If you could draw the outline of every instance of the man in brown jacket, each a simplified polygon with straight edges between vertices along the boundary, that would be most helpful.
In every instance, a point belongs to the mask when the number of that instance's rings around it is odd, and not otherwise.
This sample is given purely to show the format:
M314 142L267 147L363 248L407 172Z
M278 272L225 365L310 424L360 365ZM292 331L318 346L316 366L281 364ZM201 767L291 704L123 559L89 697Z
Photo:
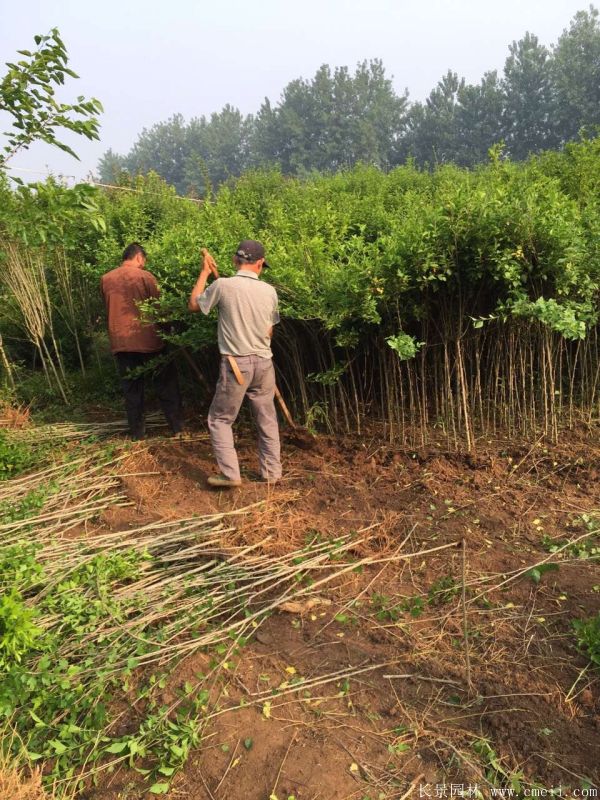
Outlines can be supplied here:
M115 357L121 381L130 433L133 439L142 439L145 433L144 418L144 375L129 374L161 355L165 347L153 324L144 323L140 320L139 303L150 298L159 298L159 290L154 276L145 269L146 253L141 244L133 243L124 249L121 265L103 275L101 279L101 287L107 311L109 335L111 350ZM167 422L173 433L179 433L182 429L181 403L176 368L171 360L157 365L151 375Z

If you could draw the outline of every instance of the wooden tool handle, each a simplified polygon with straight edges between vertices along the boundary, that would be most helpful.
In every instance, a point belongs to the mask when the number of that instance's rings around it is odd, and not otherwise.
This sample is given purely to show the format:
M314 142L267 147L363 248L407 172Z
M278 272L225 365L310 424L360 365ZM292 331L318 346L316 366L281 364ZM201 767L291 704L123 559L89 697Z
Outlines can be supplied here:
M208 260L209 266L214 277L219 278L220 277L218 269L214 260L207 248L202 248L201 252L204 258Z
M227 358L233 372L237 381L240 385L244 385L245 382L242 374L235 359L233 355L226 355Z
M297 426L293 419L289 410L276 384L274 390L274 395L279 404L282 411L289 425L292 429L296 430ZM236 361L235 357L231 355L227 355L226 357L237 381L240 385L244 385L245 381Z
M286 419L288 423L292 429L296 429L297 427L285 402L277 386L275 386L274 392L275 396Z
M209 386L207 381L195 362L192 357L189 351L185 347L181 347L180 350L186 360L200 382L207 391Z

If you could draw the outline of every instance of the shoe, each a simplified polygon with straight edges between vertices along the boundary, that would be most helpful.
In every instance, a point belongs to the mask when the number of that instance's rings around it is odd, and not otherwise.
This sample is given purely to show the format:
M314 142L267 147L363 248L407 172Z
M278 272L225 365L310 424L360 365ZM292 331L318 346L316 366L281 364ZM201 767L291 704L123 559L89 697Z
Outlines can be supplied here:
M227 478L221 474L213 476L209 476L207 480L208 485L215 488L233 488L241 486L242 482L240 479L236 480Z

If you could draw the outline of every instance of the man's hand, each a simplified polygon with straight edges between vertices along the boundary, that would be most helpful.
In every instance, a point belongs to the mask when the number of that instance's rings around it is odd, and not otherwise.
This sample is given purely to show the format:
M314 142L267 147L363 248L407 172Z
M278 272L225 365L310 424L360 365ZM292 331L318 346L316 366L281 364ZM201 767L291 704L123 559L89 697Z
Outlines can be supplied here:
M208 279L211 275L216 278L219 278L219 273L215 262L212 256L206 248L202 248L202 254L203 258L201 270L195 285L191 293L188 303L188 309L193 312L199 311L198 301L198 297L204 292Z
M214 259L210 253L206 248L202 248L203 262L202 272L207 272L207 274L212 274L215 278L219 278L219 274L218 269L216 263Z

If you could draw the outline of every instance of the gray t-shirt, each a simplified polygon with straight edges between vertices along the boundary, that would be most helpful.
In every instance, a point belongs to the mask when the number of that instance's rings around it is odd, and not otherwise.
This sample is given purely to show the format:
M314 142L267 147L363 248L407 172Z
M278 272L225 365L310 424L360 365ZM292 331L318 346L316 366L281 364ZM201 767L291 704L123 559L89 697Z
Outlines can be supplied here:
M222 355L244 356L252 354L267 358L272 358L271 343L269 333L271 327L279 322L278 303L277 293L272 286L259 280L256 273L242 269L233 277L216 279L198 298L198 304L201 311L207 315L216 305L219 311L218 322L218 342L219 350Z

